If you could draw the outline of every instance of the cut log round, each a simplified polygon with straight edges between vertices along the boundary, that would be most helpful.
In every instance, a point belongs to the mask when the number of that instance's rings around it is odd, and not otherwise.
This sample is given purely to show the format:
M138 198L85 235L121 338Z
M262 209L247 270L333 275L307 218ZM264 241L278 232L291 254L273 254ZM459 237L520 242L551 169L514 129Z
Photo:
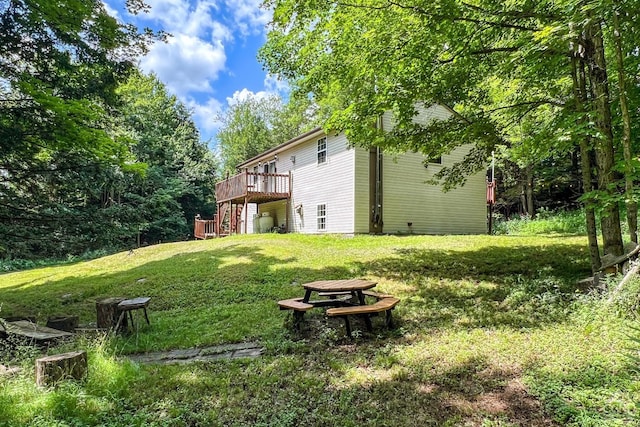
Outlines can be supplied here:
M85 351L77 351L44 357L36 360L36 382L38 386L44 386L53 385L58 382L65 379L70 379L81 380L86 376L87 370L87 356Z
M126 299L122 297L111 297L96 301L97 321L97 328L114 329L116 326L120 313L118 309L118 304ZM127 319L125 315L119 326L119 330L126 330L127 326Z
M69 332L74 332L78 326L79 322L79 316L56 316L54 317L49 317L46 326L50 328L56 329Z

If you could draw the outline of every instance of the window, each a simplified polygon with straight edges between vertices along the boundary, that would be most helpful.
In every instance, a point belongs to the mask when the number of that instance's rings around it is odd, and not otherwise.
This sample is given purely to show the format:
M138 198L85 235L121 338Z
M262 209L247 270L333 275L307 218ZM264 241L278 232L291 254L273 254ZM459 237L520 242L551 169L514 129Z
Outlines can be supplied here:
M318 164L322 164L327 162L327 150L326 137L323 137L317 141L317 162Z
M326 230L326 204L319 204L321 205L317 205L317 227L318 231L322 231Z
M442 156L435 156L437 157L432 157L428 158L425 160L423 162L424 167L427 168L429 164L438 164L438 165L442 164Z

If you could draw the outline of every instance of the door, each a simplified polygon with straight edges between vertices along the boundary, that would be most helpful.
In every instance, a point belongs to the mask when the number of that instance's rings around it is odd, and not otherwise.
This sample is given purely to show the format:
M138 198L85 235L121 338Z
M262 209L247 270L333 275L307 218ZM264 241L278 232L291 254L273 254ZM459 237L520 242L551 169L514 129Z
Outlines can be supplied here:
M276 162L272 161L264 165L264 169L265 179L264 178L265 186L265 192L276 192L276 177L274 176L277 172L276 171Z

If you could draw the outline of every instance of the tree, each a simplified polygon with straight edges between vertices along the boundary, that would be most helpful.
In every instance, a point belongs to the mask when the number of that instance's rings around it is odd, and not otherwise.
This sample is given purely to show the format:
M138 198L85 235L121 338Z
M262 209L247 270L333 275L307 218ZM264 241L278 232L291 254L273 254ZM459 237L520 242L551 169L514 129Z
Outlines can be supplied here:
M139 54L145 51L149 43L164 36L147 30L140 34L135 27L121 24L107 14L102 1L90 0L81 2L66 0L54 3L42 0L0 0L0 177L0 234L5 245L0 250L1 256L44 256L63 252L73 245L73 253L77 250L78 233L89 217L86 205L87 189L84 185L92 182L111 165L122 170L137 170L130 162L131 155L125 142L111 137L107 131L108 113L118 102L114 90L131 70ZM130 2L130 12L136 13L146 8L142 2Z
M503 145L525 166L548 156L574 152L580 147L583 168L590 168L591 152L595 153L597 171L583 170L583 186L587 191L588 209L600 209L604 253L620 254L622 250L619 216L619 177L616 173L617 147L612 116L606 44L608 40L601 24L611 16L612 4L606 1L561 0L548 2L500 1L420 0L409 2L390 0L367 0L312 3L296 0L271 0L266 4L274 9L273 27L259 56L271 72L289 79L295 90L303 94L312 94L320 106L330 106L331 113L325 127L345 131L350 141L363 145L374 144L389 150L415 150L430 156L446 153L460 144L474 144L464 162L442 170L438 177L447 189L463 183L467 174L485 169L489 152ZM448 121L421 125L414 123L415 107L419 102L448 104L459 114ZM371 124L385 110L393 111L396 125L393 131L384 133ZM599 257L593 256L592 268L599 268ZM621 8L628 12L636 6L624 3ZM588 191L595 175L596 187Z
M286 104L276 95L264 97L251 96L233 104L217 118L222 125L216 137L218 142L224 167L224 172L233 175L238 164L268 149L278 145L312 128L315 124L314 111L307 97L292 97Z
M193 218L199 213L208 216L213 215L213 192L217 170L217 161L206 145L200 141L200 136L188 110L174 95L168 94L164 85L154 76L145 76L136 73L116 91L123 101L118 114L120 136L131 141L131 149L137 162L144 163L147 169L143 176L134 176L121 187L121 204L134 206L139 215L138 225L143 241L152 242L180 239L189 234L193 227Z

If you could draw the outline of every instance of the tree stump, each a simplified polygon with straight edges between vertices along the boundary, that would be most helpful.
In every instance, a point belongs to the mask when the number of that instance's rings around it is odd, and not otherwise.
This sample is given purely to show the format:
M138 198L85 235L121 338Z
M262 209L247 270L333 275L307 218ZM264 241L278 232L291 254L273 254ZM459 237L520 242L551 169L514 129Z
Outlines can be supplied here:
M96 301L97 319L97 327L105 329L115 329L120 313L117 306L121 302L125 300L125 298L119 297L111 297ZM118 327L119 331L126 330L128 325L126 315Z
M78 326L79 322L79 316L55 316L53 317L49 317L46 326L50 328L70 332L74 332Z
M43 386L52 385L64 379L70 379L81 380L86 376L87 370L87 356L85 351L79 351L60 354L41 358L36 360L36 382L38 386Z

